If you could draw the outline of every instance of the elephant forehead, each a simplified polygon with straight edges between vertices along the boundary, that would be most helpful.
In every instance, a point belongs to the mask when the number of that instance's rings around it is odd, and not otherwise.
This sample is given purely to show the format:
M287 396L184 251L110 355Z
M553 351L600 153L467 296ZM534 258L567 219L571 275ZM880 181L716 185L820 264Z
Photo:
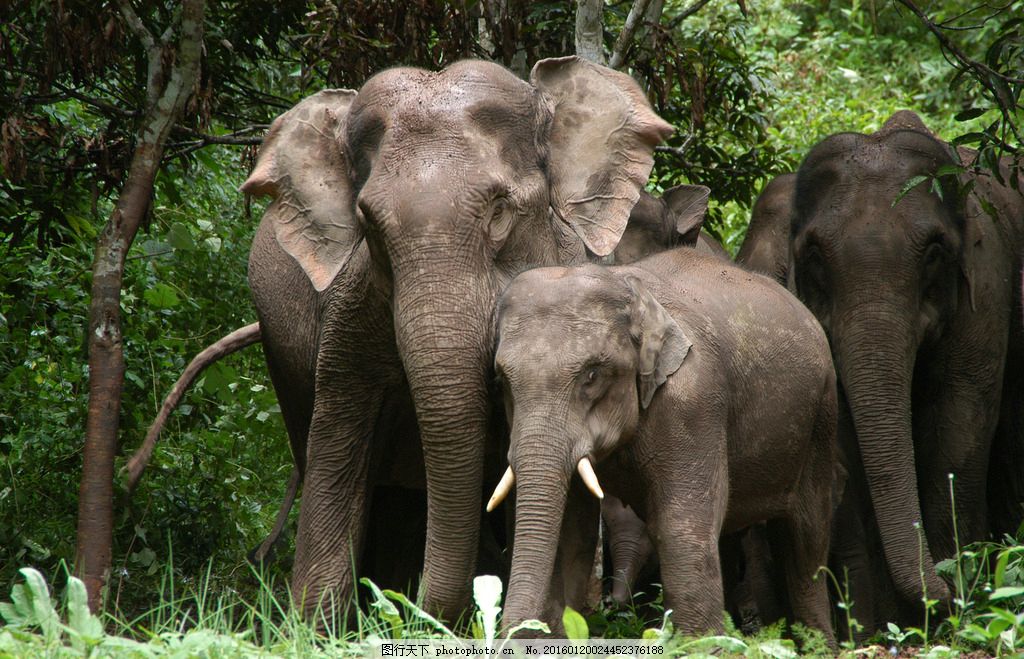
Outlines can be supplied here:
M562 314L580 317L607 317L609 311L622 306L621 297L623 292L606 270L598 266L589 265L571 268L558 267L540 268L527 271L516 277L506 290L502 300L502 312L509 315L540 316L557 316Z
M582 364L595 358L607 361L623 357L629 344L628 331L611 323L604 317L586 317L568 313L561 313L546 317L522 317L509 320L503 327L496 361L511 375L523 376L533 379L543 374L555 376L576 373Z

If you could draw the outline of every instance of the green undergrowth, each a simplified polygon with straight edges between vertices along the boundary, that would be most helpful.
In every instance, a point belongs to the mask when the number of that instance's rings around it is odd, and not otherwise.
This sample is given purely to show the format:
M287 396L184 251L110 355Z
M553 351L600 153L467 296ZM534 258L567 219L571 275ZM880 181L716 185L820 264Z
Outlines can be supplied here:
M474 583L475 610L471 616L448 627L422 610L417 603L402 593L381 589L365 578L361 582L367 605L341 624L321 619L320 627L334 631L318 632L293 608L287 595L270 577L253 572L252 577L259 585L251 599L230 590L218 590L208 571L192 584L176 584L176 570L165 568L156 606L134 617L114 611L98 617L88 613L83 583L64 572L62 595L56 596L38 570L23 568L7 602L0 603L0 657L148 657L363 656L376 638L476 639L499 643L502 582L495 577L478 577ZM904 628L893 625L864 646L840 637L841 657L896 655L938 657L1017 656L1024 651L1024 532L1017 537L967 546L956 558L939 563L939 570L957 593L949 616L937 616L933 602L930 626ZM725 634L689 638L676 632L659 598L643 609L614 610L602 608L585 616L567 608L563 619L568 639L656 639L667 650L663 656L729 656L785 658L832 655L820 632L781 621L745 636L725 617ZM856 616L856 602L844 602L853 620ZM532 620L524 626L544 631L544 625Z

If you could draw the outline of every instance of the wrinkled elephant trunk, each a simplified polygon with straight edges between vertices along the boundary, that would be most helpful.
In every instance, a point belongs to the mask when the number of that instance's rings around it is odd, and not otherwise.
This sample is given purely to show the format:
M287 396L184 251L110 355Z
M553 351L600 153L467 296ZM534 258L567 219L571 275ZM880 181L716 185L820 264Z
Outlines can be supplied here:
M925 595L931 599L948 600L948 588L936 574L935 565L923 528L912 433L911 389L917 346L915 337L906 323L895 321L908 315L905 310L876 307L869 310L862 309L848 317L842 331L833 334L833 348L839 373L847 395L889 571L900 595L909 602L920 602Z
M514 546L509 588L505 603L502 623L506 631L525 620L536 619L544 620L549 617L550 589L566 505L571 472L566 466L566 455L551 449L564 446L564 440L546 433L532 433L520 435L513 430L512 443L519 458L513 466L516 478L516 504Z
M454 277L449 273L434 275L428 271L406 286L396 286L394 314L397 341L416 410L423 450L427 484L428 519L422 588L425 609L453 621L468 606L471 579L475 569L482 504L481 497L484 448L488 425L487 376L492 350L491 314L494 307L494 295L471 277Z

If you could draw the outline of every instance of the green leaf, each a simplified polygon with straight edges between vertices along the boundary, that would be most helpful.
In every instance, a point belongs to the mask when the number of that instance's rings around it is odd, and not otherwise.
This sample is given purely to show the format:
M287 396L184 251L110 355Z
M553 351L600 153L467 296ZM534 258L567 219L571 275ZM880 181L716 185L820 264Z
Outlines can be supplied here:
M930 178L930 175L916 175L918 176L911 177L903 186L892 203L891 207L894 207L911 189Z
M380 616L390 627L393 638L402 638L402 630L403 622L400 614L397 608L384 594L377 585L367 578L361 578L360 583L370 589L374 597L371 607L377 611Z
M233 398L234 394L231 390L230 384L238 381L239 377L238 372L233 367L226 365L221 362L216 362L207 368L202 387L206 393L218 396L219 399L224 402L230 402Z
M998 601L1011 598L1019 597L1024 595L1024 587L1020 586L1014 586L1012 587L1001 587L994 590L989 596L989 601Z
M583 616L570 607L565 607L562 618L563 624L565 628L567 638L573 640L582 641L589 640L589 628Z
M798 655L792 646L792 642L776 639L761 642L756 645L757 651L762 654L775 659L795 659Z
M174 248L180 250L194 250L196 247L196 243L189 230L183 223L175 222L170 227L167 233L167 242Z
M984 114L988 110L985 108L969 108L971 109L964 110L958 113L954 116L954 120L958 122L967 121L978 117Z
M104 636L103 626L99 619L90 612L87 601L87 592L84 583L75 576L69 578L67 589L67 604L68 626L72 633L71 638L73 647L77 650L82 651L101 642Z
M179 305L180 301L174 289L165 284L159 283L144 292L144 297L145 301L157 309L165 309L172 308Z
M45 580L39 572L32 568L23 568L18 571L25 577L25 583L16 585L11 590L12 603L0 603L0 613L8 624L15 628L28 627L39 627L48 643L60 637L61 627L59 618L53 606Z
M455 634L451 630L438 620L411 601L404 594L390 590L384 590L383 592L388 598L401 604L415 617L429 624L449 638L455 638Z
M209 251L214 253L218 253L222 246L222 241L220 237L214 236L210 236L205 238L203 242L205 248Z

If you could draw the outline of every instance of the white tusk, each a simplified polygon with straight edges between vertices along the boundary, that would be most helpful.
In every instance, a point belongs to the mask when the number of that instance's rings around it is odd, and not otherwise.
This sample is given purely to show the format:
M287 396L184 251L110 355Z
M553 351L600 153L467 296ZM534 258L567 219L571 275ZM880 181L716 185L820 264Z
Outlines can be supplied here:
M487 512L492 512L494 508L504 500L514 485L515 481L515 476L512 470L511 466L509 466L499 482L487 504L486 509Z
M584 483L591 492L599 499L604 499L604 494L592 465L588 457L584 456L578 463L578 471Z

